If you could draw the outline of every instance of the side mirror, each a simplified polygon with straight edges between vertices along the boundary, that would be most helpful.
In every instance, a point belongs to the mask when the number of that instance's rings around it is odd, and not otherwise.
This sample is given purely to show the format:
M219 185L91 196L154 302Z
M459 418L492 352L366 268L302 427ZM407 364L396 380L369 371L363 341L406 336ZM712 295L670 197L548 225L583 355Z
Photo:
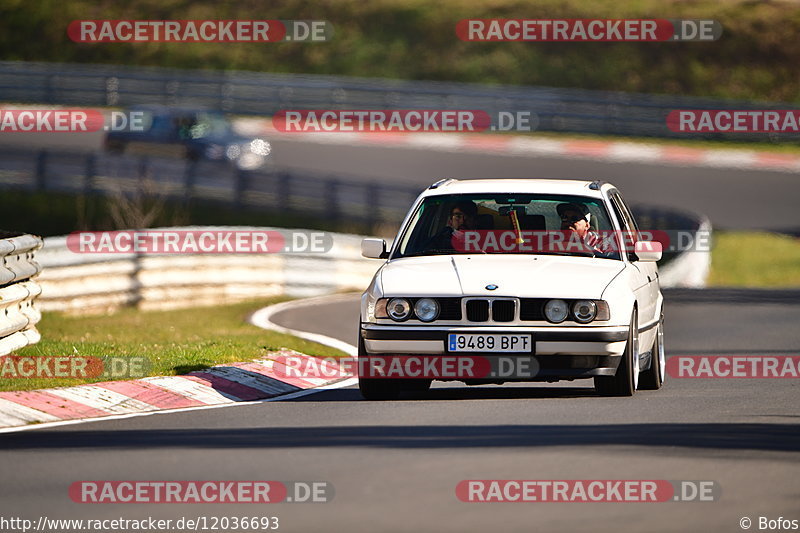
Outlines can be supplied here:
M658 262L662 257L662 244L657 241L636 241L634 251L639 261L646 262Z
M366 238L361 241L361 250L362 256L369 258L383 259L388 257L388 253L386 250L386 242L384 239Z

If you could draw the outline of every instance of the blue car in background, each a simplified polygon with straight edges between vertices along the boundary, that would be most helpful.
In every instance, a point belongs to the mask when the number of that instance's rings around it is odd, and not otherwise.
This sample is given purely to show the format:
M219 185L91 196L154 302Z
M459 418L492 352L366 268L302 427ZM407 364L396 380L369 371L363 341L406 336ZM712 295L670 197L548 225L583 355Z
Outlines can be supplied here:
M271 163L272 148L269 142L262 138L245 136L235 132L230 122L222 112L196 107L175 107L155 105L133 107L125 110L129 117L137 116L136 128L129 127L124 131L112 131L108 133L105 142L106 151L116 153L134 153L165 156L182 157L192 160L204 160L225 162L243 170L261 169Z

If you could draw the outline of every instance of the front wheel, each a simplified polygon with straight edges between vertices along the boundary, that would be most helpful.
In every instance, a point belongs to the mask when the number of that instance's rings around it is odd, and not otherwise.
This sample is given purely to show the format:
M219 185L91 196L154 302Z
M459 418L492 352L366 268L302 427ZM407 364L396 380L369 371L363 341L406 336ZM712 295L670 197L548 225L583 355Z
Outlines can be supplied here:
M633 310L624 354L615 375L611 376L595 376L594 383L596 391L603 396L633 396L638 384L639 372L638 319L637 310Z
M665 355L664 342L663 321L658 323L656 336L651 351L651 364L649 370L642 372L640 388L644 390L657 390L661 388L664 382L665 370Z

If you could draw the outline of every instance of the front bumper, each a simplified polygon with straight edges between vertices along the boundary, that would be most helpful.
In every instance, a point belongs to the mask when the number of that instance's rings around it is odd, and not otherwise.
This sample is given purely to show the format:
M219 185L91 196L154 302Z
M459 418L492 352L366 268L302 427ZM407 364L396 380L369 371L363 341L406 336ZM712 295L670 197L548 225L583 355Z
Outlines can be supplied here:
M400 355L417 355L421 357L445 357L476 356L503 357L514 359L522 357L529 358L536 371L535 376L511 377L501 381L550 381L560 379L572 379L614 375L624 352L628 331L626 327L553 327L549 328L535 327L458 327L434 328L378 326L373 324L362 324L360 332L365 352L362 356L377 358ZM488 333L531 334L533 339L531 351L522 353L501 353L448 352L446 339L449 333L467 333L471 334ZM484 380L489 383L498 380Z

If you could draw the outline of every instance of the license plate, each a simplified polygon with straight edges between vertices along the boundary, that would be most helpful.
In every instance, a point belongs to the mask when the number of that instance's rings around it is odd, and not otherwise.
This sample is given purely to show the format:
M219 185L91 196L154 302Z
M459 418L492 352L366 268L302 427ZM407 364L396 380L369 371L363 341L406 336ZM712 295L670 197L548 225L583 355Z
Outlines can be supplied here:
M503 353L528 352L532 352L532 336L529 334L522 334L518 335L512 334L448 334L448 352L499 352Z

